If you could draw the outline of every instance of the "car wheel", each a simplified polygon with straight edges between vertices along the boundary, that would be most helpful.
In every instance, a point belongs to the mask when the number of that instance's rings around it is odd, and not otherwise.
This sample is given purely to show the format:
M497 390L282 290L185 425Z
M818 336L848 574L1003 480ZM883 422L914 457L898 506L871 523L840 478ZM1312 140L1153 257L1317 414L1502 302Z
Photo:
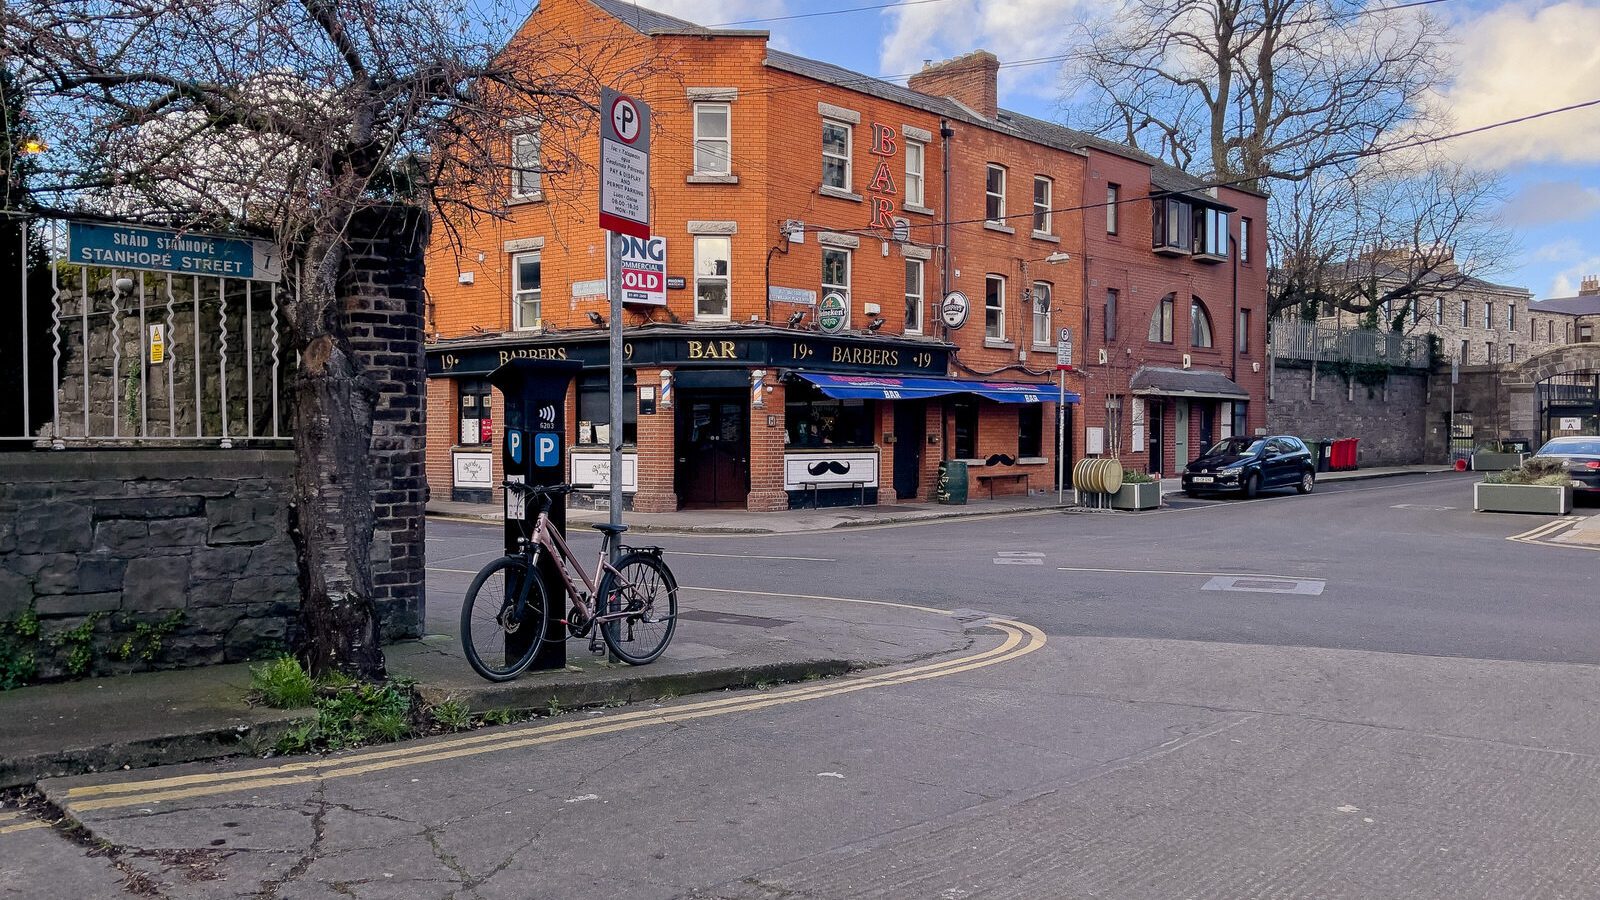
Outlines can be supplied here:
M1297 488L1298 493L1303 495L1311 493L1314 488L1315 479L1313 473L1308 471L1303 473Z
M1257 473L1252 473L1246 478L1243 489L1243 494L1246 499L1255 499L1259 493L1260 487L1260 475Z

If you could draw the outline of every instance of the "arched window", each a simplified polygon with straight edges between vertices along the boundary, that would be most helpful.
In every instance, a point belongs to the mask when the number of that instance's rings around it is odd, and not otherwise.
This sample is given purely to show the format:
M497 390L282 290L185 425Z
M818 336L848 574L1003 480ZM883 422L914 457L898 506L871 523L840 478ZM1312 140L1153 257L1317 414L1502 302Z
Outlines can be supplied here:
M1191 346L1199 348L1213 348L1213 331L1210 317L1202 301L1197 297L1191 297Z
M1173 344L1173 325L1175 294L1169 294L1162 298L1153 312L1148 334L1148 340L1153 342Z

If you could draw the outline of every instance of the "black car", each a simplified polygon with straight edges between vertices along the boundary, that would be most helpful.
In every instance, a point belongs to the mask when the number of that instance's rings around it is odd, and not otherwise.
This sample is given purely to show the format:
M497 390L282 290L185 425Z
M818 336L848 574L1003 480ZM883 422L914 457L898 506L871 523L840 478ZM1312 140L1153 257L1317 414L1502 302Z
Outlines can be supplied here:
M1575 491L1585 493L1590 496L1600 496L1600 437L1588 436L1569 436L1551 439L1538 450L1533 458L1551 458L1565 460Z
M1314 489L1316 467L1312 453L1300 439L1292 436L1279 435L1263 437L1233 437L1217 442L1187 466L1181 478L1183 491L1192 497L1205 493L1238 492L1252 499L1263 489L1293 487L1304 495Z

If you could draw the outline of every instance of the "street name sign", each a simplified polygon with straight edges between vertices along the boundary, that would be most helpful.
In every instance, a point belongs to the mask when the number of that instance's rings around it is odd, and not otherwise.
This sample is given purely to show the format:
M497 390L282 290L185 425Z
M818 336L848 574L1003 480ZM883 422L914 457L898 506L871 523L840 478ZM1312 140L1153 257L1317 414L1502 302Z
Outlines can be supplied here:
M72 221L68 223L68 260L76 264L213 277L226 277L273 282L281 281L282 268L276 245L271 242L139 226Z
M609 88L601 88L600 196L599 223L602 229L641 239L649 239L649 178L650 108L643 102Z

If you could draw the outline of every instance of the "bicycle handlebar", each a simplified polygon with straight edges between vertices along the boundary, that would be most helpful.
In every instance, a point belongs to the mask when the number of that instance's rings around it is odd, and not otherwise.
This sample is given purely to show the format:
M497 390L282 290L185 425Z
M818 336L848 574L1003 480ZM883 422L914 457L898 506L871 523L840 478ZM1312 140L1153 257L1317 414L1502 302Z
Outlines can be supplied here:
M581 485L568 483L552 485L532 485L507 480L501 483L505 489L531 495L561 496L569 494L577 490L593 489L593 485Z

